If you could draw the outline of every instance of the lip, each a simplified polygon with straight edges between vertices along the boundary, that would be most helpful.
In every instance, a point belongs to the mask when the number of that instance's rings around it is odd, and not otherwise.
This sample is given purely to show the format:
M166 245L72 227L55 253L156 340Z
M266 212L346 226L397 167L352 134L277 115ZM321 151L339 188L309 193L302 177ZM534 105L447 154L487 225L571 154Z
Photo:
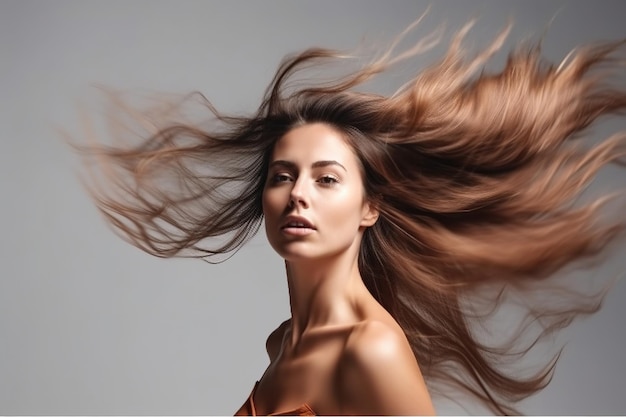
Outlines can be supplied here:
M315 227L307 218L300 216L291 215L286 218L281 227L281 230L288 232L292 234L299 234L297 235L307 234L317 229Z

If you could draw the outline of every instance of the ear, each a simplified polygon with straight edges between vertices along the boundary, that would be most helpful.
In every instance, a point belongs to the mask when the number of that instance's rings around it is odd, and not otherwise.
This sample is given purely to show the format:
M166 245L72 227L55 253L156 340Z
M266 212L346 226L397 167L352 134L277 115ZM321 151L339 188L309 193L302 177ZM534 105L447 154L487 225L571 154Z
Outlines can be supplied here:
M362 218L360 225L362 227L370 227L374 225L378 219L379 215L379 211L375 204L369 202L365 202L363 207Z

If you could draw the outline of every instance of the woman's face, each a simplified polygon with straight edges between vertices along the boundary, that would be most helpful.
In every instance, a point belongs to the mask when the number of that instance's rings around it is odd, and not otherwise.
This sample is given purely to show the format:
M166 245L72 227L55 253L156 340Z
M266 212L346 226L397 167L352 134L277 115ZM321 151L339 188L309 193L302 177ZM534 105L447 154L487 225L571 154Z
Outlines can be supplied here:
M271 156L263 196L263 208L267 238L273 248L286 260L294 261L300 259L318 259L337 255L351 248L358 250L363 229L375 224L378 214L365 199L362 175L357 157L338 131L323 123L301 125L291 130L278 140Z

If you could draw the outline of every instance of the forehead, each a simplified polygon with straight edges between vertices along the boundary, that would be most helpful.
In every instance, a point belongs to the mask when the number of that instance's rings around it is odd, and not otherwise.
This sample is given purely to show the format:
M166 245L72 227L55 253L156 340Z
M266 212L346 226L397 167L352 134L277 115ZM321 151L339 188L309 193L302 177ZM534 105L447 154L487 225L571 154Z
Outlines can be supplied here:
M321 123L315 123L311 124L306 124L292 129L276 142L271 160L289 160L293 162L300 162L305 163L309 161L326 160L335 160L344 164L354 165L358 164L356 156L353 150L343 137L340 132L328 125Z

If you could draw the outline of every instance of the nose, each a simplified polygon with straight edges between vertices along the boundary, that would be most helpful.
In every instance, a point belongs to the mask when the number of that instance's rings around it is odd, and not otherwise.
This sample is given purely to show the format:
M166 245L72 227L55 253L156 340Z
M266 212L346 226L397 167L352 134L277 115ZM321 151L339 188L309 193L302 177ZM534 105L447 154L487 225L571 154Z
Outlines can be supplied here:
M309 197L306 183L301 176L295 182L291 190L290 195L290 199L289 208L297 208L295 207L308 208L309 206Z

